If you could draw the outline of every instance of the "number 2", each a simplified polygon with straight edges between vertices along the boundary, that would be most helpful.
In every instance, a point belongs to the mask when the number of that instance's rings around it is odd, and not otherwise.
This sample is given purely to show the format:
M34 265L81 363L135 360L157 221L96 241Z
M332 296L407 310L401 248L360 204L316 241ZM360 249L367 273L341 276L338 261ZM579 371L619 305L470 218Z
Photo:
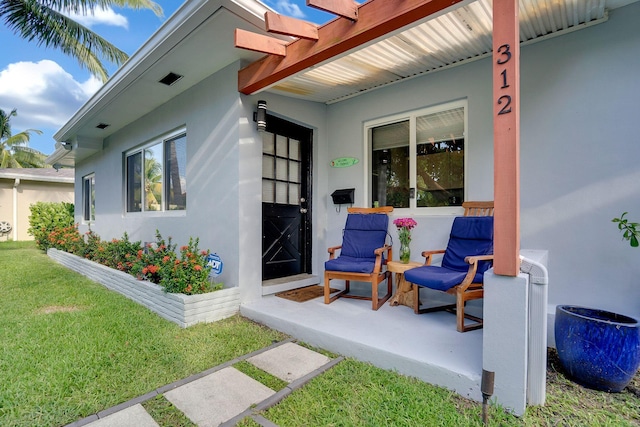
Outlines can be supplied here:
M511 106L510 108L511 100L511 96L507 95L503 95L497 100L498 105L502 104L504 99L506 100L506 104L502 107L498 113L498 115L506 114L511 112Z

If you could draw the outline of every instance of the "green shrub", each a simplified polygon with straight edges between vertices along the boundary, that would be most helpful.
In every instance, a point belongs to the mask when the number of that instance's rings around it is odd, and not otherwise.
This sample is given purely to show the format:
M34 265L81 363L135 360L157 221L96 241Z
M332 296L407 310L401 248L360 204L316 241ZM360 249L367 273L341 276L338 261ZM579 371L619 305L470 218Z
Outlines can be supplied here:
M63 202L38 202L30 206L31 214L29 217L29 226L28 233L33 236L39 248L45 250L50 247L49 242L49 234L54 230L68 227L74 225L74 204Z

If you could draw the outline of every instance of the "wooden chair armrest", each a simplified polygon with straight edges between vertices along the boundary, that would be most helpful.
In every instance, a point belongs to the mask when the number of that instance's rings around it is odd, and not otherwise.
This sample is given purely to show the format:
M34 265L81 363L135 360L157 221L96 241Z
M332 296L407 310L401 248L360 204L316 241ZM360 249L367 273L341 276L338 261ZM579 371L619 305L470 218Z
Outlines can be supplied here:
M433 255L439 254L443 254L445 253L445 249L440 249L436 250L423 251L421 256L425 257L425 261L424 265L431 265L431 263Z
M492 260L494 259L494 255L492 254L490 255L466 256L465 261L469 264L478 263L476 262L483 261Z
M466 290L473 281L477 272L478 262L481 261L493 260L495 255L479 255L477 256L469 256L465 257L465 262L469 263L469 269L464 279L461 284L456 286L462 291Z
M384 245L386 246L377 249L373 252L377 255L375 256L382 255L386 250L387 252L389 251L393 248L392 247L388 245Z
M392 247L389 245L385 245L385 246L377 249L373 252L376 254L376 258L373 273L371 274L379 274L382 268L382 254L387 251L387 255L386 259L391 261L392 255Z
M340 249L341 249L342 246L341 245L339 246L329 247L328 249L328 253L330 254L329 258L330 260L335 258L335 252Z

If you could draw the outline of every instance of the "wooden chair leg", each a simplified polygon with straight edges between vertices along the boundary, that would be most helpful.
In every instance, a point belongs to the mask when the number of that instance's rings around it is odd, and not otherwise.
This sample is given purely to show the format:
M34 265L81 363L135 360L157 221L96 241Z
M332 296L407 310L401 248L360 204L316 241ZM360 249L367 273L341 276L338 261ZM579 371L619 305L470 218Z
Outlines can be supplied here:
M378 309L378 305L379 301L378 296L378 292L379 282L376 281L378 280L373 280L375 281L371 282L372 288L372 308L374 311Z
M456 305L457 327L457 332L465 332L474 330L479 329L483 327L483 319L473 315L465 313L465 306L467 301L464 299L464 295L460 294L456 294ZM470 319L473 323L465 326L465 318Z
M329 304L334 301L340 297L344 294L348 293L349 289L349 281L346 281L346 286L344 291L340 291L333 296L331 296L330 281L330 277L325 273L324 290L324 303Z
M420 304L419 295L419 289L420 287L418 285L412 284L413 298L413 307L415 315L420 313L420 307L419 309Z
M324 287L324 302L325 304L329 304L331 302L330 297L330 280L327 274L325 274Z
M465 318L464 310L465 306L465 302L460 294L456 294L456 306L457 328L457 332L465 332L464 320Z

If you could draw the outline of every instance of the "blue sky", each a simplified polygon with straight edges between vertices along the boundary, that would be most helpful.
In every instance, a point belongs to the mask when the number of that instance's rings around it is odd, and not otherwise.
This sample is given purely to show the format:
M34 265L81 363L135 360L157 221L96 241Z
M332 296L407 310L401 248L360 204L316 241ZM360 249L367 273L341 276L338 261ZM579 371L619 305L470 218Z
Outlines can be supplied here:
M16 107L18 115L11 120L13 134L29 129L42 130L42 135L32 134L29 146L50 155L54 150L54 133L101 87L101 82L79 66L77 61L51 48L38 47L35 42L28 42L13 34L2 22L0 26L0 44L2 51L0 62L0 108L8 112ZM131 56L184 2L180 0L156 0L164 9L164 17L158 17L150 10L114 9L99 11L92 15L75 18ZM266 4L281 14L320 24L336 17L306 6L306 0L262 0ZM115 66L108 64L110 75L116 70Z

